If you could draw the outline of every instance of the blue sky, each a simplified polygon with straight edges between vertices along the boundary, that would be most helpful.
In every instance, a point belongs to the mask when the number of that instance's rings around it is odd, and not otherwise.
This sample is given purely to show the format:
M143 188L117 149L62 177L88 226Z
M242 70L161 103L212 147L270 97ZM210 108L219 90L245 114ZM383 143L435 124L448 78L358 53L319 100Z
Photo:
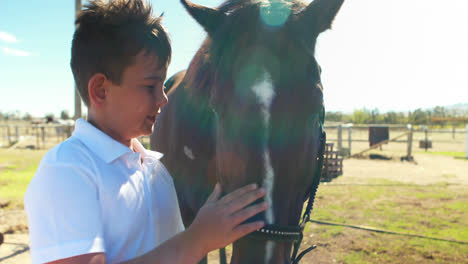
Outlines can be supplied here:
M468 0L347 0L335 21L333 30L323 33L319 38L316 56L323 69L322 80L324 85L326 109L330 111L350 111L361 108L379 108L382 112L391 110L402 111L468 102L468 15ZM39 116L49 113L59 114L64 108L73 114L73 78L69 67L71 38L74 30L74 0L56 0L16 1L0 0L0 112L19 111ZM173 61L169 69L169 75L185 68L205 37L205 33L185 11L178 0L151 0L156 15L165 12L164 23L171 35L174 50ZM214 7L220 4L221 0L197 0L196 3Z

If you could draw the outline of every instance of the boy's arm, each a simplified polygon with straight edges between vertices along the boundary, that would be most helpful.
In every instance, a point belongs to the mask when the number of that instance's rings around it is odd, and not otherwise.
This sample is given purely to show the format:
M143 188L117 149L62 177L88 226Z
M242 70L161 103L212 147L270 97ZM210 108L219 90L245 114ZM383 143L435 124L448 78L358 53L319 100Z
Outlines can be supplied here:
M221 188L218 183L205 204L200 210L191 226L185 231L178 234L148 253L124 263L127 264L166 263L184 264L193 263L197 263L211 251L223 247L248 234L264 226L263 221L241 224L246 220L255 215L267 209L268 205L264 203L248 206L250 204L265 195L265 191L263 188L257 189L256 185L249 185L239 189L219 199L221 194Z
M84 264L82 263L89 264L104 264L108 261L106 261L106 257L104 253L89 253L91 254L86 254L72 257L55 261L49 262L46 264Z
M256 185L249 185L239 189L219 199L222 191L218 183L210 196L205 204L200 210L191 226L186 230L178 234L146 254L123 263L128 264L142 264L151 263L155 264L164 263L184 264L197 263L212 250L223 247L248 234L264 226L262 221L244 224L241 224L249 218L268 208L267 203L260 203L255 205L247 206L266 194L263 188L257 189ZM92 253L50 262L52 264L76 264L80 263L97 264L106 264L105 253Z

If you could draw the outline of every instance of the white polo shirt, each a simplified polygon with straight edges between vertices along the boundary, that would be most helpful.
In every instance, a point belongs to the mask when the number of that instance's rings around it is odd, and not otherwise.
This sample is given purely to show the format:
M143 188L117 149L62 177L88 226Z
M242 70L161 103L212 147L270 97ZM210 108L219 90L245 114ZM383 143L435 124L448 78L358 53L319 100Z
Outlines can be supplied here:
M24 198L25 209L28 214L32 264L42 263L89 253L105 252L108 263L115 263L131 259L146 253L184 229L172 177L159 160L163 154L147 150L135 139L133 143L136 152L116 141L84 120L78 119L72 137L51 149L43 158L35 175L29 185Z

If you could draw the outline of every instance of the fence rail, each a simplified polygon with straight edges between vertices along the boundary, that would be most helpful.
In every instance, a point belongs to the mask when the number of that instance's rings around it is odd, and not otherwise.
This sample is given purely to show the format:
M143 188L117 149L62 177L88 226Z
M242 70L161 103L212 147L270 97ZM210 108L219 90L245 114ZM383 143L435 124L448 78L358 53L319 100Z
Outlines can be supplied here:
M404 133L411 131L412 140L409 139L409 135L403 139L398 138L390 142L385 148L390 146L403 152L413 151L413 149L417 149L419 141L424 140L432 141L435 149L442 151L452 151L463 152L468 151L468 135L467 133L468 127L464 129L439 129L419 127L415 128L410 125L357 125L353 124L329 125L325 124L325 128L328 142L335 142L335 149L346 156L350 156L370 148L369 143L369 127L389 127L390 139ZM61 124L4 124L0 123L0 147L5 148L16 148L47 149L61 142L70 137L73 131L73 126ZM149 137L141 137L140 141L149 147ZM406 153L406 155L411 155L411 153Z
M51 124L24 124L10 125L0 124L0 146L3 147L10 148L23 147L33 149L43 149L48 148L66 139L71 136L73 129L73 125Z
M371 149L369 142L369 127L387 127L389 130L389 138L397 138L388 142L388 146L385 146L386 149L391 149L398 152L406 152L406 156L409 158L414 150L418 151L417 148L426 145L420 141L426 142L435 143L435 147L438 151L461 152L465 152L465 144L468 153L468 127L464 129L440 129L421 126L416 128L411 125L376 125L372 124L368 125L338 124L329 125L325 124L325 129L327 132L327 141L335 143L336 149L345 156L351 156L357 153ZM405 134L407 132L407 136L403 139L397 136Z

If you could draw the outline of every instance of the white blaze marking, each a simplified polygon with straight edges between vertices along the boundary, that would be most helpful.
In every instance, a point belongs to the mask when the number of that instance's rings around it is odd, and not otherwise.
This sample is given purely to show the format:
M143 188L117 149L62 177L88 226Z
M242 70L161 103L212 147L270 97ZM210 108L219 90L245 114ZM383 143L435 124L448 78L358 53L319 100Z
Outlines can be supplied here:
M196 159L195 158L191 149L186 146L184 146L184 152L187 157L192 160Z
M274 223L273 205L272 198L273 189L274 183L274 172L271 163L270 157L270 153L268 147L268 143L269 135L268 130L270 119L270 108L272 100L275 94L274 89L272 82L271 77L268 72L264 71L264 76L251 88L262 105L262 111L264 122L266 136L265 134L264 157L264 165L265 171L263 187L266 189L265 201L269 203L269 209L265 212L266 218L266 223L270 224ZM274 246L274 242L268 241L266 245L265 263L269 263L272 257Z

